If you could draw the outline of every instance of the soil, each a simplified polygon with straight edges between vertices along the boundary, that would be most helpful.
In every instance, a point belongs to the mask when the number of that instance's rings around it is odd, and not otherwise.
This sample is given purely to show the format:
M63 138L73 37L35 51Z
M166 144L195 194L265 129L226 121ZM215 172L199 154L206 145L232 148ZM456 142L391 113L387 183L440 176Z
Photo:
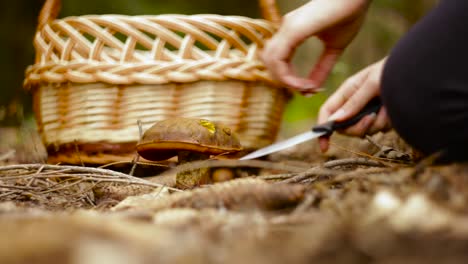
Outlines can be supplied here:
M256 161L216 160L188 164L184 167L144 165L137 165L138 177L128 175L128 168L114 167L101 168L45 164L45 151L37 135L29 129L1 128L0 153L0 224L2 231L0 238L0 263L302 263L467 263L468 256L468 164L435 164L433 157L421 157L392 132L361 139L334 136L331 150L325 155L319 152L316 143L309 142ZM201 167L232 169L235 179L182 191L173 187L175 174L181 170L195 169Z

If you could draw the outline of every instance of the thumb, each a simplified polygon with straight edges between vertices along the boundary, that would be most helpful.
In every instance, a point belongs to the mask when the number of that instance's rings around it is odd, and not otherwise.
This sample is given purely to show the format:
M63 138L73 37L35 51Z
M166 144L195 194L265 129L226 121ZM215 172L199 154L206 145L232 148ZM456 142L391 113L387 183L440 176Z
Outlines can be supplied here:
M309 80L314 83L316 87L321 87L326 80L328 76L338 60L343 51L344 50L338 49L328 48L326 47L314 67L309 74ZM307 93L307 90L302 91Z

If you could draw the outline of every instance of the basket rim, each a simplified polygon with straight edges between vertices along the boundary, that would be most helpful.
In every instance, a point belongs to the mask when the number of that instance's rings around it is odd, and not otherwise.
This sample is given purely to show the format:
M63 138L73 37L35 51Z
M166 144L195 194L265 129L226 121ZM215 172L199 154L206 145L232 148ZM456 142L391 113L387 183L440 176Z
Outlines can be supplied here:
M102 82L119 85L142 84L186 83L201 80L221 81L226 80L261 81L274 86L281 86L270 74L259 58L258 54L266 39L275 33L275 24L264 19L239 16L227 16L215 14L197 14L193 15L175 14L145 15L136 16L103 14L105 15L94 15L72 16L53 20L36 32L34 43L36 51L36 63L27 66L24 87L28 89L40 83L91 83ZM120 33L128 36L126 40L118 40L114 33ZM194 44L206 45L207 49L201 49ZM144 49L137 48L136 43L142 43ZM173 45L176 50L171 50L164 45ZM85 38L90 33L94 40ZM155 35L146 36L145 31ZM109 27L113 29L113 33L109 32ZM179 31L185 35L177 35Z
M239 15L223 15L211 13L204 13L190 14L176 13L154 14L143 14L131 15L115 13L105 13L101 14L94 14L72 15L54 19L49 22L49 24L55 21L80 18L85 17L98 17L109 16L121 18L152 18L156 17L157 18L161 17L162 18L167 17L194 18L198 17L212 19L243 19L251 21L258 21L263 22L268 25L275 28L279 28L279 25L271 22L263 18L255 17L251 17Z
M59 15L62 8L62 4L63 0L45 0L45 1L41 9L38 17L38 21L37 30L41 29L47 24L51 21L57 19ZM258 0L259 7L261 12L261 16L266 20L276 24L279 24L281 20L281 15L277 4L277 0Z
M200 81L231 81L258 82L283 89L284 85L272 77L265 69L264 65L257 61L241 60L237 61L226 59L227 60L212 59L204 62L211 64L227 63L228 64L250 64L249 75L241 74L237 69L229 69L221 74L213 74L207 71L206 74L202 71L195 73L177 73L162 75L140 72L136 70L131 74L125 76L109 73L105 71L98 71L86 73L73 69L82 67L91 69L95 68L108 69L126 68L143 69L159 68L165 66L160 63L162 62L150 61L143 63L113 63L105 64L101 62L84 61L80 62L75 61L56 63L51 62L44 64L35 64L27 67L23 85L26 90L31 90L41 85L71 83L86 84L99 83L103 83L111 85L158 85L172 83L178 84L189 83ZM178 62L181 64L192 61L199 62L194 60L186 60ZM175 63L167 63L167 67L171 67ZM54 69L58 70L56 73Z

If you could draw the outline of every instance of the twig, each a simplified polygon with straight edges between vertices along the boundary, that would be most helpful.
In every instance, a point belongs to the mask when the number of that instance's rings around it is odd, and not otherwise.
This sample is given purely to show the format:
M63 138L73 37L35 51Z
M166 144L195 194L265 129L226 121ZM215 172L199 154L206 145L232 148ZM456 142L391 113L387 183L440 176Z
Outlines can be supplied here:
M348 172L343 173L335 177L332 181L335 183L346 181L348 181L364 175L379 174L386 172L388 172L394 170L394 168L370 168L368 169L356 170ZM392 176L393 178L396 176Z
M0 156L0 161L3 161L8 159L14 156L16 152L16 150L12 149L1 155Z
M371 136L367 135L366 136L366 140L376 147L380 150L382 149L382 145L378 144L375 140L373 140Z
M267 161L257 160L206 160L204 161L199 161L191 162L180 165L161 174L159 176L173 175L182 172L197 169L203 168L224 167L249 167L270 169L277 170L293 172L301 172L308 168L294 166Z
M32 177L31 178L26 185L28 187L30 187L32 184L36 179L37 178Z
M307 170L297 174L297 175L291 178L281 181L281 183L298 183L304 180L308 179L312 177L332 177L337 175L341 172L318 167L314 167Z
M34 189L34 187L20 186L14 185L10 185L0 184L0 188L9 189L25 190L29 190Z
M372 159L379 159L367 153L362 152L358 152L348 149L337 144L332 142L330 142L330 146L331 145L340 149L347 152L360 156L366 157Z
M68 169L72 172L83 173L88 173L93 175L91 176L95 179L100 177L108 179L110 181L121 182L125 182L131 184L137 184L150 186L155 187L160 187L165 186L160 184L150 182L146 180L134 177L126 174L105 169L75 166L65 165L34 164L25 164L21 165L0 166L0 171L19 170L36 170L43 165L45 170L55 170L59 171L64 169ZM69 175L60 175L60 177L74 177L72 176L79 177L78 175ZM2 177L1 180L10 179L10 177ZM171 188L171 190L176 191L181 191L175 188ZM50 175L49 175L51 179L55 175Z
M89 197L89 193L87 193L84 197L87 201L87 202L93 206L96 206L96 203Z
M296 173L287 173L285 174L278 174L270 175L256 176L255 178L261 179L264 180L282 180L291 178L297 175Z
M300 215L304 213L313 203L316 199L316 197L315 196L311 194L307 194L305 197L305 198L302 203L299 204L291 214L292 215Z
M302 201L305 191L305 187L301 185L281 184L273 184L254 178L244 178L216 184L205 187L161 197L160 199L154 199L146 201L137 205L123 206L116 210L137 209L142 209L154 211L172 208L194 208L198 209L207 208L226 208L230 210L253 208L267 210L283 209L289 206L293 206Z
M128 163L132 164L133 162L134 161L115 161L117 162L108 163L98 167L99 168L104 168L109 167L115 165L124 164L128 164ZM143 165L159 167L168 168L170 167L168 165L160 164L149 162L143 162L139 161L141 162L134 162L137 163L139 165Z
M44 168L44 165L43 165L40 167L39 168L36 172L35 175L37 175L41 173Z
M428 167L432 165L439 159L445 155L444 151L438 151L426 157L417 163L412 174L411 173L411 178L415 179Z
M85 166L81 158L81 155L78 147L77 142L75 139L74 142L75 151L77 155L81 165L82 166L84 167Z
M87 188L76 194L75 196L84 195L89 192L93 190L98 185L102 182L98 181L96 182L92 182L90 187Z
M155 199L159 198L160 195L164 189L165 187L166 189L165 185L164 187L161 187L157 193L155 197Z
M350 150L333 143L334 142L330 142L330 144L342 150L356 155L359 156L367 158L371 160L381 161L382 162L395 163L403 165L405 165L408 164L403 161L393 159L378 157L362 152L358 152Z
M49 178L58 177L55 175L62 173L70 171L70 169L65 169L61 170L55 171L50 171L42 172L38 174L36 172L34 173L18 173L14 176L4 176L0 177L0 180L10 180L27 178L31 177L38 178ZM46 176L48 175L53 175L51 176Z
M139 160L139 156L140 157L137 151L135 151L135 155L132 162L133 164L131 169L129 175L133 176L135 170ZM141 142L142 136L143 135L142 128L141 120L137 120L137 123L139 131L139 136L138 145Z
M69 188L75 185L77 185L85 181L86 180L82 179L77 181L76 181L67 185L63 185L59 187L54 189L55 188L48 188L47 190L40 192L36 193L39 194L44 194L61 190Z
M12 191L1 194L0 193L0 198L7 196L8 196L15 193L20 192L20 191L15 190L17 191Z
M127 178L130 177L135 178L127 174L122 173L110 170L97 168L86 167L67 165L63 165L41 164L20 164L18 165L14 165L0 166L0 171L19 170L35 170L43 166L45 170L54 170L59 171L64 169L68 169L72 172L93 173L110 176L121 177Z
M372 160L370 160L366 158L345 158L347 159L342 159L329 161L323 164L323 167L326 168L330 169L339 166L360 166L381 167L387 167L386 165L378 161Z
M153 183L148 181L142 181L144 182L126 179L98 179L99 182L100 183L106 182L111 183L125 183L129 184L146 186L153 187L161 188L162 187L169 189L172 191L182 192L181 191L181 190L176 188L172 188L164 185L162 184ZM96 181L97 179L92 179L92 181Z

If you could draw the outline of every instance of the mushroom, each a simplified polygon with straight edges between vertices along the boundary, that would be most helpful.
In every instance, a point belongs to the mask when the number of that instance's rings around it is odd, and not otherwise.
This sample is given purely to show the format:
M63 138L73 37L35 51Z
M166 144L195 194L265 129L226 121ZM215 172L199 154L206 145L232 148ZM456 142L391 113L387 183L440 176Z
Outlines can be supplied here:
M239 152L243 149L236 135L229 128L218 123L203 119L199 119L183 118L182 117L164 120L156 123L145 132L140 143L137 146L137 151L143 158L154 161L162 161L177 156L178 158L178 164L207 159L212 155L216 155ZM176 185L183 188L189 188L209 182L210 177L208 167L187 172L181 172L176 175Z
M220 182L228 181L233 179L234 177L234 173L231 169L227 168L218 168L213 171L211 177L212 175L212 179L215 183Z

